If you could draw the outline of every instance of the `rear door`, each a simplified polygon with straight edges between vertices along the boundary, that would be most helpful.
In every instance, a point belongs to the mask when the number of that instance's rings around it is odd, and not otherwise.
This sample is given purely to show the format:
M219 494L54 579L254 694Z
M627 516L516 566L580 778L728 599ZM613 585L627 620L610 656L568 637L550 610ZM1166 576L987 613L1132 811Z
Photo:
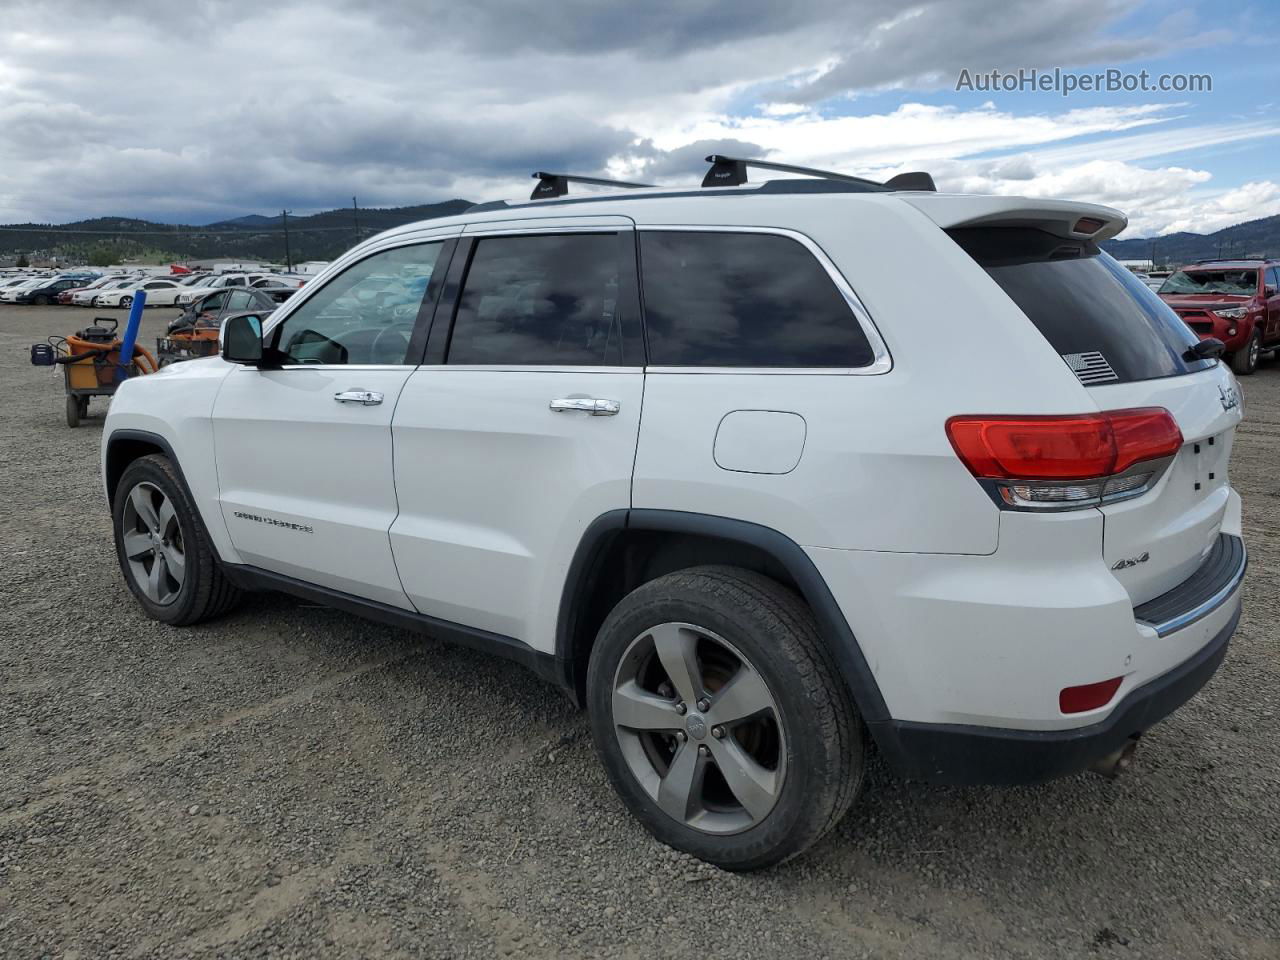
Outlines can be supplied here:
M392 464L391 420L398 399L423 347L414 330L424 329L436 298L429 282L444 270L448 237L458 231L454 227L369 253L334 275L268 330L265 342L278 352L278 368L237 367L226 377L216 399L213 420L221 506L231 540L244 563L359 597L408 609L392 557L387 533L398 511ZM376 286L380 297L365 296Z
M604 512L628 507L644 385L643 351L635 277L635 245L632 221L622 217L577 217L471 225L464 231L431 333L426 361L407 382L393 420L396 483L401 510L391 530L392 547L405 591L419 612L552 650L559 599L570 560L587 526Z
M1241 417L1238 388L1225 364L1187 356L1199 340L1171 308L1135 276L1089 241L1059 237L1036 229L1012 227L971 227L949 230L949 235L977 260L1039 330L1077 376L1100 411L1154 406L1168 409L1178 424L1185 442L1155 486L1141 496L1099 507L1105 517L1103 557L1136 606L1161 594L1187 579L1209 553L1225 523L1233 499L1227 473L1234 430Z

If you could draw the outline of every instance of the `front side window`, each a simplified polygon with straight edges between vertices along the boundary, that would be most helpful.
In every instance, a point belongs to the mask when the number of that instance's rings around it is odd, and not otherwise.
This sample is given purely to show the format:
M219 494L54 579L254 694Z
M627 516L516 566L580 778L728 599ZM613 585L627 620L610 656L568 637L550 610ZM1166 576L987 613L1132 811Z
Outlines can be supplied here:
M335 277L283 321L273 333L274 345L284 364L405 364L408 346L443 243L438 241L386 250L359 261Z
M618 233L486 237L475 242L458 305L447 354L448 364L592 366L639 363L638 349L623 349L624 274L629 268Z
M651 363L660 366L851 368L871 365L875 354L850 307L828 273L807 248L794 239L776 234L727 232L642 231L641 236L641 265L645 318Z

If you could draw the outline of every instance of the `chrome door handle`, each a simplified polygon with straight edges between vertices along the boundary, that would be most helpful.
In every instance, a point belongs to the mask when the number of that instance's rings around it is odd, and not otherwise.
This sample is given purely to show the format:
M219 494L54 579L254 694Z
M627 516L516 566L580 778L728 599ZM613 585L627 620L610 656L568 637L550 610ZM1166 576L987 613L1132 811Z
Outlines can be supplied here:
M368 406L382 404L385 395L379 392L357 389L352 389L333 394L335 401L342 403L354 403Z
M620 403L615 400L584 397L557 398L550 402L549 407L554 412L564 412L573 411L584 412L594 416L614 416L620 411Z

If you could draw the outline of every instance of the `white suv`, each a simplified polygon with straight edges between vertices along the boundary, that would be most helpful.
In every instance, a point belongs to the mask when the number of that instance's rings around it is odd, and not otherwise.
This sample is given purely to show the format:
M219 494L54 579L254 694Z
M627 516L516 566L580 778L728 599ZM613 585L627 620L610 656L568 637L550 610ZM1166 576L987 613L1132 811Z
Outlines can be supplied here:
M696 190L644 190L477 206L463 215L396 228L354 248L269 317L239 316L224 326L222 356L175 365L122 384L109 411L101 454L122 571L147 614L187 625L226 611L242 590L279 590L517 659L587 707L599 756L624 803L663 842L730 869L758 868L796 854L832 828L856 798L871 744L901 776L944 783L1021 783L1119 763L1139 734L1190 698L1218 668L1241 611L1241 503L1226 474L1240 400L1232 374L1150 289L1096 246L1126 224L1112 208L1042 199L948 195L848 181L790 179Z

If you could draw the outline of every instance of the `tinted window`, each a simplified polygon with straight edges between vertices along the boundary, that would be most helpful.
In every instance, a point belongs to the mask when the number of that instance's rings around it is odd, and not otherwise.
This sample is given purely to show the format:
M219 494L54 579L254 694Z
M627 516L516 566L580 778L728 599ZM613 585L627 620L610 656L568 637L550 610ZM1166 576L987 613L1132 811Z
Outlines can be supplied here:
M624 362L623 321L619 306L624 277L624 246L617 234L567 234L484 238L476 242L461 293L447 355L449 364L508 364L573 366L592 365L619 365ZM639 363L637 355L628 362Z
M1161 378L1205 369L1215 362L1210 360L1184 361L1183 353L1198 342L1198 338L1159 296L1093 243L1062 239L1036 229L995 227L955 229L947 233L987 271L1068 364L1086 362L1082 354L1101 353L1114 372L1119 382Z
M1269 294L1274 296L1278 292L1280 292L1280 269L1274 268L1268 270L1266 285L1272 288Z
M357 262L332 279L290 315L273 332L274 345L285 355L285 362L316 364L404 364L407 350L441 247L441 241L387 250Z
M870 364L875 357L848 304L822 266L802 244L783 236L749 233L677 232L641 232L641 255L645 316L651 363L657 365L771 367L858 367Z

